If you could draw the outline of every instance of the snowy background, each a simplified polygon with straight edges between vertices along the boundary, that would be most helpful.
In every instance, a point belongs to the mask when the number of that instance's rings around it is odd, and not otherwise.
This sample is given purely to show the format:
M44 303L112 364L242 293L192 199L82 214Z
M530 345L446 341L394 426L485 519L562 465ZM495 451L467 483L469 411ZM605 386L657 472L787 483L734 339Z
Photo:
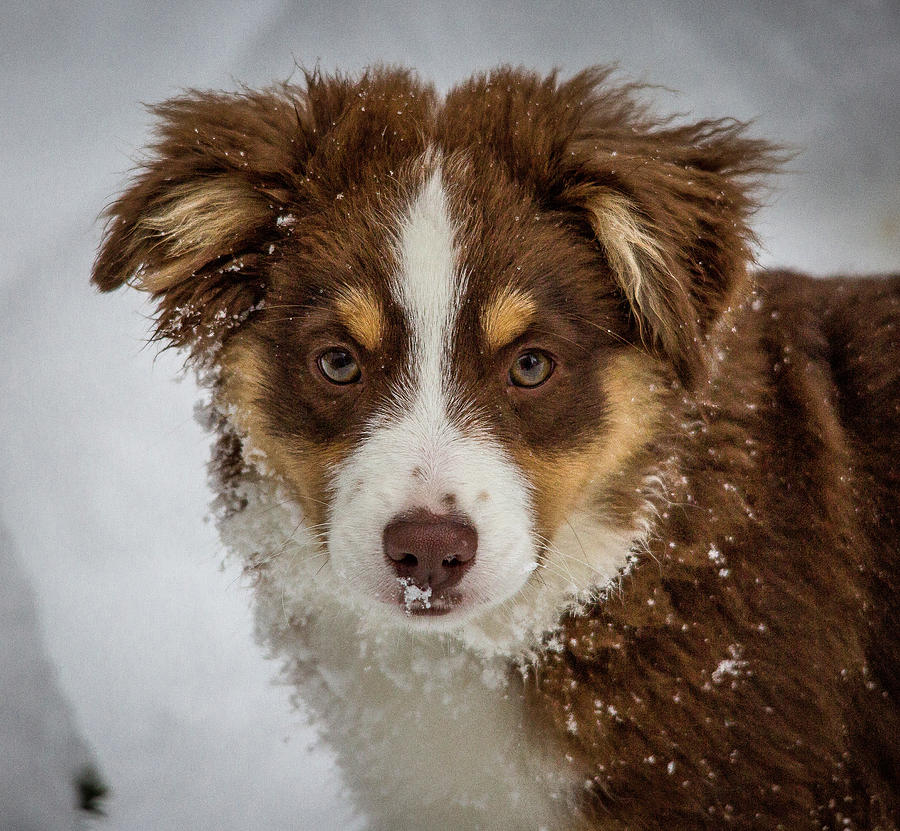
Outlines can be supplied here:
M275 671L253 642L247 594L232 568L220 570L221 550L205 517L207 439L191 417L197 390L189 379L174 383L181 360L144 345L149 310L135 292L99 297L87 283L101 228L95 217L121 185L149 130L142 103L167 98L187 86L234 89L238 82L258 85L291 77L294 61L353 71L373 61L409 63L444 89L473 71L504 62L572 73L590 64L618 61L624 76L666 85L653 93L662 110L756 119L756 134L793 144L802 152L775 186L756 224L765 244L760 261L824 273L900 269L900 8L896 2L700 2L661 0L614 2L275 2L19 2L0 1L0 523L4 528L0 602L0 796L28 801L15 784L23 769L8 749L32 746L37 768L51 772L87 755L77 733L90 745L112 790L102 828L128 831L178 829L343 829L354 824L341 797L339 773L299 711L289 706L290 691L269 683ZM44 708L59 750L29 720ZM48 808L42 827L57 827Z

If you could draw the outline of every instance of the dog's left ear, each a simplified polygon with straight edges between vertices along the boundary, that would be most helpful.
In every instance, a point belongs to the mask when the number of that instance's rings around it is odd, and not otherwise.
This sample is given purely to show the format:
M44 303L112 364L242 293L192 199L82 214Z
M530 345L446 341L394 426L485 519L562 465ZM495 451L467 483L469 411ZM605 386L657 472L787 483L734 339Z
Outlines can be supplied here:
M754 239L746 221L756 205L753 193L758 176L771 170L778 161L777 147L744 136L744 125L720 120L681 127L654 127L643 124L624 135L600 130L574 137L570 146L571 178L563 200L581 210L604 252L614 279L626 298L640 336L646 346L671 362L682 382L689 387L704 374L709 330L746 282Z
M154 107L158 139L128 190L106 210L107 228L93 269L93 283L106 292L127 282L151 294L157 305L156 336L179 346L189 345L197 355L220 341L226 331L240 322L263 296L265 266L279 239L290 231L291 216L285 212L284 197L289 191L286 176L299 169L308 152L299 111L287 88L243 95L192 93Z

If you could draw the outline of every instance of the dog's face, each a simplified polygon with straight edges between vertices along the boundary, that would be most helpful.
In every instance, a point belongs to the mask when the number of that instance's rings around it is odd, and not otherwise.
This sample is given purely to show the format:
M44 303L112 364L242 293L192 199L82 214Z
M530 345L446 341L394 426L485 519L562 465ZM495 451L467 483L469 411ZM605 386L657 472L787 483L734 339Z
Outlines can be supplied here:
M438 102L432 90L401 72L380 72L356 82L310 77L306 91L290 88L245 97L198 96L165 104L158 157L116 205L94 280L109 289L131 276L160 300L159 333L221 369L220 395L239 427L290 489L326 548L331 569L356 597L421 626L446 627L549 584L557 593L602 584L616 573L639 523L641 478L654 469L650 449L667 387L694 382L703 369L702 341L744 276L748 198L734 179L754 170L763 148L722 124L663 130L641 115L621 88L602 92L599 73L586 73L565 84L508 71L474 80Z
M612 381L625 333L610 287L592 277L604 267L598 250L508 185L501 200L482 185L483 173L470 163L426 152L396 171L393 183L338 199L334 210L296 227L272 273L264 311L226 349L223 361L228 399L238 403L251 437L302 495L307 515L324 524L330 562L350 588L409 617L459 616L513 597L530 578L562 522L570 515L589 480L603 475L602 461L633 434L613 428L609 411ZM635 432L648 418L636 413ZM483 206L484 213L466 210L471 203Z

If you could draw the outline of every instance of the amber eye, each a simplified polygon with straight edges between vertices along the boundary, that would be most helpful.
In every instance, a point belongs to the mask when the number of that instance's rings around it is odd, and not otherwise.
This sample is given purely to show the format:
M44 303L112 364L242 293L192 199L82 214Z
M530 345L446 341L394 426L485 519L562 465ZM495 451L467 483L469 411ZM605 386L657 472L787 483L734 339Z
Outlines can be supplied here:
M317 360L318 367L325 378L332 383L342 385L354 383L360 379L361 373L358 363L351 353L345 349L333 348L327 350L320 355Z
M510 369L509 376L512 384L519 387L537 387L546 381L552 373L554 368L554 363L550 356L540 350L530 350L519 355L513 363Z

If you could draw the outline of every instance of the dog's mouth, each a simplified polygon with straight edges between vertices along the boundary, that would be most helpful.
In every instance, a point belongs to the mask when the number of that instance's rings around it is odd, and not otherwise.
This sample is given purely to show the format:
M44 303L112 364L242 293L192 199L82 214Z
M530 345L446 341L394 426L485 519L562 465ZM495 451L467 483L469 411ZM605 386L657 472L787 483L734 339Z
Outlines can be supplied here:
M463 604L462 594L457 591L435 591L429 586L421 587L411 580L403 578L398 580L398 589L396 602L407 616L416 617L443 616L451 612Z

